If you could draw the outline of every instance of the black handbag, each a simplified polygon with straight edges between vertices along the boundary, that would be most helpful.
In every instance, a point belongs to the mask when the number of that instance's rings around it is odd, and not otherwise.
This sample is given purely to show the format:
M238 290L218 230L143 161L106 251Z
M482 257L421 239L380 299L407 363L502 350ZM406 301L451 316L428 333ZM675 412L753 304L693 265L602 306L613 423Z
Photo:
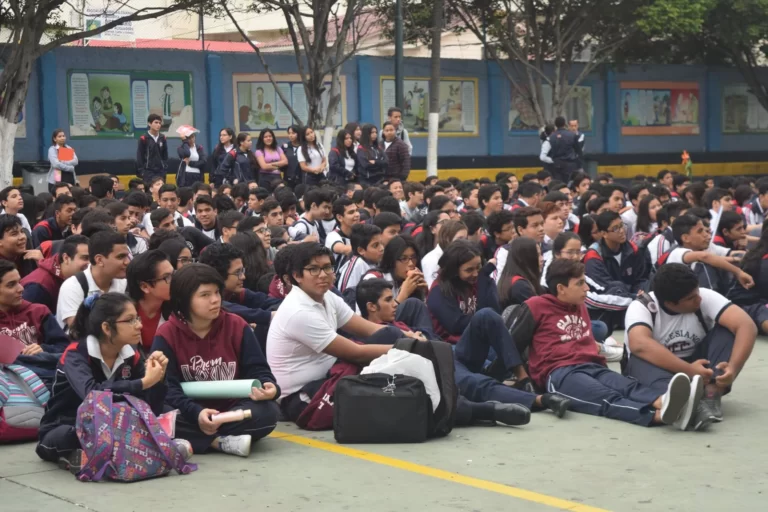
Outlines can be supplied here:
M410 376L376 373L372 374L342 377L337 384L334 395L334 435L337 442L342 443L415 443L424 442L428 437L430 418L432 411L431 402L423 384L419 379Z

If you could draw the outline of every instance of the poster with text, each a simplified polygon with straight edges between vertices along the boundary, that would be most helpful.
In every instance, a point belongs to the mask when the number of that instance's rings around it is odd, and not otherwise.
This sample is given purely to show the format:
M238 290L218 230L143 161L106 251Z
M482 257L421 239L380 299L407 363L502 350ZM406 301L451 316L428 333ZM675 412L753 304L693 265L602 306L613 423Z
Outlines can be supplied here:
M439 134L446 136L475 136L479 135L477 118L478 106L478 79L442 78L440 84ZM404 82L405 106L403 113L403 123L410 136L426 136L428 129L429 101L429 78L413 78L405 77ZM381 116L382 124L387 118L388 108L396 106L395 77L381 77Z
M306 124L308 113L307 100L303 84L299 75L274 75L277 87L270 81L268 75L256 74L234 74L233 78L235 118L238 132L249 132L253 136L257 136L262 129L269 128L275 131L277 136L285 137L287 128L295 124ZM346 122L346 79L342 75L340 79L341 87L341 99L333 120L335 128L342 127ZM324 120L329 99L331 84L328 80L324 85L324 91L321 96L321 112ZM282 96L301 120L297 123L281 97Z
M26 138L26 105L23 105L21 111L17 114L16 123L17 124L15 138ZM3 66L0 66L0 75L2 75L3 70ZM0 100L2 100L3 95L0 95Z
M746 133L768 133L768 113L745 83L725 86L723 90L722 121L722 132L735 134Z
M513 133L530 132L538 132L540 128L534 108L528 94L523 94L513 87L508 120L509 131ZM579 130L584 133L593 131L593 111L592 86L575 86L565 105L565 116L567 120L579 120ZM542 89L545 116L548 122L553 122L555 117L553 110L552 89L551 85L543 84Z
M185 124L194 125L191 83L191 74L185 73L145 72L135 71L69 71L67 81L70 130L70 138L128 138L139 137L147 131L147 117L153 113L161 116L163 120L161 131L168 137L177 137L176 128Z
M622 135L692 135L700 133L699 120L699 88L696 82L620 82L620 101L621 131Z

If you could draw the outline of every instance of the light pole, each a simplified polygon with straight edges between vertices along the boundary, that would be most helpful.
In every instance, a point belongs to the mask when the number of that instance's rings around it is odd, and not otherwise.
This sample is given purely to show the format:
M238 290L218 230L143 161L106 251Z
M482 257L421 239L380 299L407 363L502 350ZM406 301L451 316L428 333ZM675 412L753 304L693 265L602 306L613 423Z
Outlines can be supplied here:
M396 106L404 110L404 83L403 32L403 8L402 4L403 0L396 0L395 7L396 12L395 15L395 84Z

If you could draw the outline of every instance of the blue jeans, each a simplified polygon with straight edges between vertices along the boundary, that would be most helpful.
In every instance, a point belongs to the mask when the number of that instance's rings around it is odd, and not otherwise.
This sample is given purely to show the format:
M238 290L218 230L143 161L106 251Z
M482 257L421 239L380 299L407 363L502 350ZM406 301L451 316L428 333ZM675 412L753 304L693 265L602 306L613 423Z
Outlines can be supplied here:
M535 402L536 395L507 386L487 375L481 374L491 347L508 371L522 364L522 359L500 315L490 308L485 308L475 313L454 349L455 379L462 396L474 402L498 401L504 403L516 403L532 408Z
M607 324L599 320L592 320L591 323L592 330L595 340L601 343L610 335L609 330Z

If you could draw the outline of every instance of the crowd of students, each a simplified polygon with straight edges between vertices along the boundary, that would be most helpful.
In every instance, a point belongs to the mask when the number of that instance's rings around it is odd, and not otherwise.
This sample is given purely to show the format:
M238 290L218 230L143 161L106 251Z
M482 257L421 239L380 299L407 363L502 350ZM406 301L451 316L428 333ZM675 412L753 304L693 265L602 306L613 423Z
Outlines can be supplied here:
M335 177L310 129L291 130L291 142L280 147L271 131L262 132L254 154L248 137L234 139L231 129L221 130L222 147L211 152L227 171L213 176L216 188L194 177L193 155L205 155L191 139L182 187L165 182L165 170L149 170L160 142L152 130L139 142L138 164L145 169L123 192L116 177L94 176L86 189L58 180L51 185L52 193L29 198L26 190L10 186L0 192L0 332L18 339L26 346L18 362L33 369L53 391L41 424L38 456L77 468L82 454L74 427L78 405L96 388L130 393L147 401L155 413L178 408L177 443L186 455L214 450L247 457L252 443L269 434L280 417L296 422L338 361L364 366L387 352L400 337L453 343L458 402L456 425L491 421L508 425L529 424L531 411L549 411L562 419L568 410L644 425L662 424L698 431L723 418L721 402L748 360L758 332L768 333L768 231L761 225L768 205L768 179L722 178L717 186L663 170L653 177L638 176L627 189L603 173L594 181L579 171L566 183L554 181L546 170L519 178L504 171L493 179L408 181L404 166L392 175L375 143L376 127L354 125L342 131ZM257 378L262 384L248 399L200 401L185 396L182 382ZM250 419L220 426L212 418L217 412L250 409ZM358 139L365 158L349 162ZM302 155L291 172L290 146ZM621 361L621 373L608 368L606 361ZM609 335L624 328L624 345ZM388 139L397 130L394 122L383 128ZM255 157L260 174L249 174Z

